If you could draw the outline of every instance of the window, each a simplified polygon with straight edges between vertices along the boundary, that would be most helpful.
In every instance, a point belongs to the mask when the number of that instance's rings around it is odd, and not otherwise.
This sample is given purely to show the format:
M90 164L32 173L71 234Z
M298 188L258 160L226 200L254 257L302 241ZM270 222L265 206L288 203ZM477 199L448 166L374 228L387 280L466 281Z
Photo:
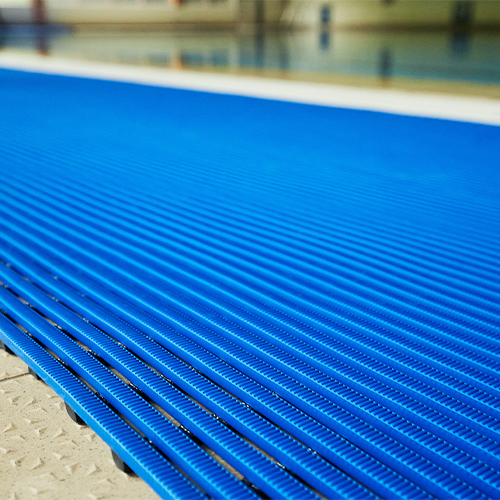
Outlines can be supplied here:
M453 19L454 24L461 26L469 25L472 23L474 12L474 6L472 1L468 0L458 0L454 6Z
M323 5L320 11L320 22L322 25L326 25L330 23L331 19L331 8L328 4L324 6Z

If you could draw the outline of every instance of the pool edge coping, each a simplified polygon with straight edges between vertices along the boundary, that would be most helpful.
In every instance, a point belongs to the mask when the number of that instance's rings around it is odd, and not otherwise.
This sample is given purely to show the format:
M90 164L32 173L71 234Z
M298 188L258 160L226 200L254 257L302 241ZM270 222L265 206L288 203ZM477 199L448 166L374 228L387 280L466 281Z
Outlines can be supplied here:
M437 94L428 92L387 89L377 89L334 84L284 80L254 76L200 72L189 70L179 70L80 60L74 60L38 55L0 52L0 68L38 73L132 83L154 86L250 97L331 107L380 112L401 115L441 119L490 125L500 126L500 99L491 98Z

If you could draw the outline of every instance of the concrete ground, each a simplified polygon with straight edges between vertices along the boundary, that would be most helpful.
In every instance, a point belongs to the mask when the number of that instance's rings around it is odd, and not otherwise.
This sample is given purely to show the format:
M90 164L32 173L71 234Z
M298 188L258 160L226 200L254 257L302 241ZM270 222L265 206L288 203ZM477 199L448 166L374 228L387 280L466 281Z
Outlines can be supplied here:
M159 497L143 481L135 476L129 476L116 468L112 459L110 449L90 428L76 424L67 414L63 401L47 385L28 374L27 366L17 357L0 350L0 500L92 500L106 499L127 500L152 500Z

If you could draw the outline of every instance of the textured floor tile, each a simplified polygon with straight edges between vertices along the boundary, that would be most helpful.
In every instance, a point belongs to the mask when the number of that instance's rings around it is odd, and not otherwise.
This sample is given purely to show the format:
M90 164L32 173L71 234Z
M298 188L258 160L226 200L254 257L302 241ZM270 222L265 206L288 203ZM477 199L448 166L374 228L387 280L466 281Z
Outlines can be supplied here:
M0 380L0 499L11 500L52 499L79 500L131 499L151 500L159 498L140 478L128 476L117 469L112 461L110 448L88 427L75 424L67 414L62 400L47 386L29 375ZM0 354L0 371L21 374L17 370L28 370L18 358Z
M14 355L8 354L4 351L0 350L0 381L4 380L24 374L28 373L28 369L27 365Z

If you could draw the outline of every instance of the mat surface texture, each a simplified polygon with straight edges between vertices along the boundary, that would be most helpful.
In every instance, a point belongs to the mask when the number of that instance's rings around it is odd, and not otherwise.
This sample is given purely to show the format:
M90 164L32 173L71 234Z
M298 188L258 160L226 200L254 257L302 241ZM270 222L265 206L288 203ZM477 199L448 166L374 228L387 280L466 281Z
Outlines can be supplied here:
M86 472L97 467L88 435L98 435L125 464L165 499L372 499L500 499L500 127L78 78L0 70L0 341L47 384L46 394L60 397L87 426L75 427L75 443L89 449L80 480L91 488ZM0 388L21 391L30 376L4 354L0 359ZM9 430L25 421L1 408L0 451L8 449ZM88 491L87 498L107 497L106 489Z

